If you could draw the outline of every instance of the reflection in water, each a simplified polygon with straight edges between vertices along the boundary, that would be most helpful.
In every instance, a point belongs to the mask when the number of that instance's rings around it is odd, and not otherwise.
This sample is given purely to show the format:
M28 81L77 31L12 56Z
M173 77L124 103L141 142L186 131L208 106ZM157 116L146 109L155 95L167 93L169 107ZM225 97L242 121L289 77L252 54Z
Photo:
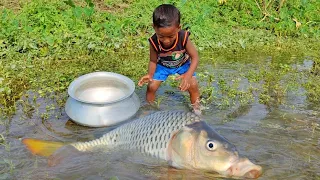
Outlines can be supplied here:
M76 125L69 120L63 109L57 108L48 109L47 105L56 104L52 99L37 99L37 104L27 116L22 106L6 127L0 127L0 134L4 134L5 140L0 142L0 179L107 179L114 176L121 180L126 179L227 179L216 174L189 170L179 170L168 166L166 162L160 161L147 157L135 152L125 152L109 149L101 151L88 153L74 153L70 151L62 152L68 154L56 166L50 167L46 158L31 155L21 143L20 138L28 137L51 140L72 141L84 141L96 138L115 127L101 128L89 128ZM315 106L309 106L304 97L288 96L288 103L298 106L294 109L287 106L279 106L271 110L265 106L256 102L247 105L221 110L214 107L204 110L202 118L214 127L219 133L227 138L231 143L235 144L240 154L247 157L264 168L264 173L260 179L320 179L320 133L319 129L320 119L319 109ZM181 93L166 94L167 90L176 91L168 86L163 86L158 93L164 97L160 103L160 110L177 109L190 110ZM159 109L147 107L139 109L136 117L144 116ZM145 89L135 91L143 102ZM47 119L42 117L45 112Z

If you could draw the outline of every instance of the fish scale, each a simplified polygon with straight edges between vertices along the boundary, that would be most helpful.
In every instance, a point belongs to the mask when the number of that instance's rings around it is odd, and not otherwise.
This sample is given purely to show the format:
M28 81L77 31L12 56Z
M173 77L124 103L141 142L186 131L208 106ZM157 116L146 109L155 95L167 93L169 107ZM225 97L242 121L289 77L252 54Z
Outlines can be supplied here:
M109 148L117 148L129 150L139 150L140 152L148 154L161 159L166 159L167 155L167 150L170 139L175 132L180 129L184 126L201 120L198 116L190 112L178 111L164 111L160 112L157 112L147 116L134 120L123 125L107 133L98 139L87 142L79 142L71 144L80 151L88 151L100 146L106 146Z

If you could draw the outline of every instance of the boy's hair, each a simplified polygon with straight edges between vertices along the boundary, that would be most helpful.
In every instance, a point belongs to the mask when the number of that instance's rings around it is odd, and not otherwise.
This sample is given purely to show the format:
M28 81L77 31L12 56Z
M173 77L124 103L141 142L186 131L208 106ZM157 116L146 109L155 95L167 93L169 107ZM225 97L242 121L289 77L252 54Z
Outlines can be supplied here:
M170 4L162 4L155 9L153 13L153 23L155 27L169 27L173 25L180 25L180 11L174 6Z

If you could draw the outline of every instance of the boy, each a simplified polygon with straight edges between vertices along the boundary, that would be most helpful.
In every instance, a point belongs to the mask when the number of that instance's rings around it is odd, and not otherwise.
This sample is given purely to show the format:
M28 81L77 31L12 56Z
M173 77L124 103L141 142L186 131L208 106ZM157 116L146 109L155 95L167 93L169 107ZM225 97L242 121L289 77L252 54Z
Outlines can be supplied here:
M181 30L180 21L180 12L175 6L167 4L162 4L155 9L153 13L153 27L156 33L151 37L149 38L150 46L150 58L148 70L148 74L144 76L139 80L138 85L141 86L146 83L148 84L146 95L146 100L150 103L154 102L156 93L161 83L166 80L169 75L180 74L175 80L182 80L178 88L182 91L188 91L190 95L190 99L195 113L200 114L199 95L199 90L196 78L195 77L195 71L199 61L199 57L196 49L192 42L189 39L190 32Z

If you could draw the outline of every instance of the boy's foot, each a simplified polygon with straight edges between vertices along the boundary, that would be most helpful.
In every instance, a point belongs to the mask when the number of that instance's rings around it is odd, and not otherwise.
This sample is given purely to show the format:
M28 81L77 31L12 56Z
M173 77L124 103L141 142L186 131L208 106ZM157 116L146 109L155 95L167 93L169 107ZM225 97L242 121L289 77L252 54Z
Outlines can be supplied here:
M199 109L193 109L193 113L194 113L199 116L202 114L201 110Z
M195 102L197 103L191 104L191 105L193 109L192 112L195 113L195 114L200 116L202 114L201 110L201 106L199 102Z
M147 102L140 106L141 109L152 110L150 109L156 110L154 109L159 109L158 105L154 102Z

